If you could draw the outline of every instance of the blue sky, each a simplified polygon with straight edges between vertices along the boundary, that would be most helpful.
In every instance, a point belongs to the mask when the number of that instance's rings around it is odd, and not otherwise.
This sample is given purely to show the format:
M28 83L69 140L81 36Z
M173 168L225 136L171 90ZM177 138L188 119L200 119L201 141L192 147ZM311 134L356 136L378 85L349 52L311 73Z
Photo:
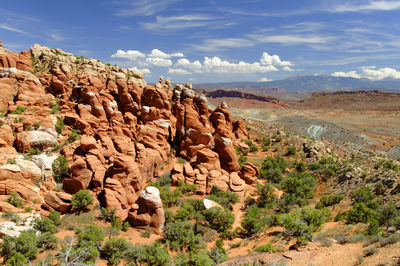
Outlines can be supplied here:
M385 78L400 78L400 1L368 0L337 1L318 0L240 1L236 0L226 1L141 0L79 1L17 1L4 1L0 11L0 37L6 49L14 51L26 50L35 43L98 59L127 68L135 68L143 72L147 81L154 82L161 76L170 77L172 82L188 82L264 81L281 79L295 75L314 74L326 74L378 80Z

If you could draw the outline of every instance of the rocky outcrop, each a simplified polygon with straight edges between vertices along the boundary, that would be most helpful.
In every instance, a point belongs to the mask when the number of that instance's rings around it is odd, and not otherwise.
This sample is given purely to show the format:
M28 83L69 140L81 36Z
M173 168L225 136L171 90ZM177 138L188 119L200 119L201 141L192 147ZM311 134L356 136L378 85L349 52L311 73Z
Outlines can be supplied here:
M153 227L156 233L161 234L164 224L165 220L164 211L161 200L159 190L155 187L150 186L143 190L138 198L137 202L129 212L128 219L131 225L136 226L148 226Z
M245 123L233 120L225 104L214 109L208 108L206 96L194 92L191 84L172 86L169 80L160 79L154 86L147 85L141 74L114 66L107 65L97 60L74 56L59 49L51 49L35 44L29 52L15 54L0 50L0 87L3 93L0 97L0 108L5 110L6 119L0 118L0 151L9 151L10 156L0 157L0 163L6 163L16 152L29 153L40 153L24 164L5 164L2 169L20 177L11 187L5 180L9 178L0 179L2 195L21 188L23 198L41 198L43 209L67 212L70 208L70 195L87 188L109 212L115 211L115 215L134 224L151 226L160 231L163 223L163 211L158 190L145 188L148 180L160 176L161 167L168 161L175 161L179 156L187 162L183 164L175 164L172 173L173 183L184 182L197 185L198 194L208 194L214 185L224 191L242 192L245 187L245 182L238 173L240 168L235 150L241 139L248 139ZM57 155L45 156L45 152L55 152L65 157L69 164L69 176L63 180L63 191L52 191L55 185L51 177L51 167ZM254 170L247 169L242 177L251 180ZM26 180L35 180L42 185L32 187ZM38 173L34 178L32 168ZM30 192L25 191L22 187L29 188Z

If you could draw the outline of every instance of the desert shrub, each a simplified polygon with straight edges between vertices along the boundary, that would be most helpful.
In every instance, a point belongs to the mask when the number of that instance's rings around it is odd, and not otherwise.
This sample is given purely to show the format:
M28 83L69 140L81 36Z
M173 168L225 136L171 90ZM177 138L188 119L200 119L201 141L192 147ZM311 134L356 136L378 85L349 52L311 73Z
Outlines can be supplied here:
M141 237L145 238L149 238L150 237L152 232L151 229L147 228L145 228L147 229L141 232Z
M268 252L281 251L281 249L277 248L271 243L267 243L267 244L259 246L255 248L254 247L254 251L259 252Z
M178 163L182 164L186 164L186 160L180 157L177 159Z
M242 220L241 223L242 229L242 233L243 235L248 237L258 233L261 231L267 222L265 215L263 210L254 205L252 205L246 208L245 216Z
M58 240L54 233L50 232L46 232L41 234L40 234L37 239L37 247L41 248L43 250L52 249L56 249L58 244L57 245Z
M305 162L301 161L296 165L296 171L301 172L302 172L306 171L306 167L307 169Z
M297 173L293 173L282 181L281 187L285 192L284 199L287 204L297 204L303 206L308 203L308 199L314 197L314 192L317 182L315 178L309 174L296 172Z
M101 250L101 257L105 259L110 263L115 265L119 264L121 259L125 257L125 253L128 249L129 245L125 238L111 238L107 241L106 241Z
M140 255L137 259L137 261L141 263L145 263L148 265L160 266L169 265L169 264L171 260L170 256L168 252L165 248L163 248L157 243L155 243L155 244L147 246L141 248ZM131 247L126 251L126 256L129 256L129 254L132 254ZM136 254L138 254L137 251Z
M49 232L54 234L55 233L57 232L57 228L53 221L48 218L44 217L40 219L37 219L34 224L34 228L39 231L43 233Z
M56 226L61 225L61 218L60 220L61 215L60 213L56 211L52 211L48 216L48 217Z
M71 143L81 138L81 134L80 130L72 129L70 133L68 135L68 142Z
M24 231L17 237L4 236L1 245L0 243L0 248L1 256L6 260L12 257L17 253L20 253L28 259L31 260L35 258L39 250L37 247L37 243L36 232L30 231L32 232Z
M25 201L21 198L17 192L12 192L11 191L10 196L7 200L7 202L15 207L20 208L24 206L25 205Z
M363 202L360 203L356 202L353 206L346 214L346 219L347 223L352 223L350 224L359 223L368 223L376 219L377 214L375 210L371 208L370 208Z
M111 222L113 218L116 211L117 210L113 209L109 212L108 211L106 208L102 207L100 209L100 215L101 219L102 219L108 222Z
M9 266L23 266L27 264L27 259L24 255L19 252L14 253L11 257L6 260L6 265Z
M40 149L39 148L35 148L31 147L28 152L30 156L31 155L35 155L40 154Z
M287 156L292 156L296 155L297 151L296 147L293 145L291 147L290 145L287 149L286 157Z
M396 164L395 164L393 160L388 160L390 161L386 161L383 165L383 169L386 170L392 170L397 171L399 170L399 166Z
M17 105L16 110L9 113L12 114L21 114L28 109L27 108L26 106L21 106Z
M185 250L195 252L202 246L202 239L201 235L195 233L194 228L194 224L186 221L175 221L170 223L166 224L163 231L163 241L167 246L173 250Z
M212 207L212 208L204 210L202 213L210 228L217 230L218 232L222 232L227 231L231 229L234 221L234 217L232 213L219 207Z
M58 100L60 99L56 98L55 97L54 102L50 102L50 105L52 114L56 114L60 113L60 103L59 105Z
M73 195L72 206L74 206L75 210L79 212L86 211L88 206L93 203L93 198L88 190L81 190L74 194Z
M201 211L205 209L205 207L202 199L186 199L185 202L186 204L191 205L194 209L196 211Z
M182 192L178 189L176 189L172 191L169 186L167 186L160 189L160 196L162 200L164 206L169 207L176 205L179 199L178 199L181 195L182 197Z
M190 255L190 258L189 265L200 266L207 265L211 266L216 265L215 263L210 257L207 252L203 251L196 253Z
M69 171L68 162L66 158L62 156L58 156L54 161L52 165L53 175L56 182L62 182L63 180L64 179L69 177Z
M181 191L183 195L191 195L195 194L197 190L197 186L196 184L192 184L190 185L186 184L183 180L179 180L177 190Z
M281 226L285 227L284 234L289 237L296 237L299 243L305 243L312 239L312 233L318 230L322 224L326 222L329 218L330 214L328 209L316 209L312 210L307 208L296 211L295 213L284 214L278 215L276 223Z
M242 155L238 158L238 165L239 163L240 167L244 167L242 166L247 162L248 158L246 156Z
M219 239L220 240L217 240L215 245L212 248L208 254L211 259L217 264L221 263L227 260L228 260L228 255L227 257L226 251L223 247L223 241Z
M253 140L248 139L250 140L244 140L244 144L245 143L249 146L250 150L250 152L256 152L258 151L258 147L251 141Z
M232 205L238 202L239 202L239 198L237 194L233 192L227 192L219 190L218 188L214 186L211 191L209 196L206 198L214 201L218 203L225 208L227 208L232 209Z
M181 220L183 221L192 219L196 212L192 205L183 205L176 213L174 217L176 221L177 220Z
M61 250L58 256L58 263L61 265L73 265L71 264L80 265L85 264L94 265L96 261L100 255L99 248L98 250L99 245L92 243L94 242L79 241L76 243L76 237L68 237L64 239Z
M382 248L383 247L389 245L394 244L400 241L400 235L398 234L391 234L390 236L383 238L381 238L379 242Z
M318 163L313 163L309 165L310 170L311 170L318 173L323 174L327 176L332 176L336 174L338 172L339 168L338 164L335 162L334 158L330 157L322 157Z
M351 242L349 237L348 236L340 235L336 235L338 236L334 236L335 240L340 244L346 244Z
M127 232L129 230L130 226L129 222L125 221L122 225L122 229L121 230L125 232Z
M277 203L277 196L275 195L273 186L270 184L268 183L264 185L257 185L257 191L258 197L256 201L258 207L263 208L270 207Z
M380 250L376 247L368 247L363 250L363 255L366 256L370 256L375 254Z
M65 127L63 119L61 117L57 117L57 121L55 127L55 131L59 134L61 134L63 131Z
M260 178L263 179L267 179L271 182L276 183L280 183L282 179L282 174L286 172L286 168L287 168L289 164L288 163L285 159L280 157L281 158L278 158L268 157L264 159L262 166L260 170Z
M104 229L100 227L95 225L87 225L82 229L78 229L74 232L77 237L77 245L80 246L95 245L99 245L104 241L105 235Z
M33 209L32 207L28 206L29 207L25 207L24 209L27 213L31 213Z
M353 203L362 203L369 204L376 196L373 192L369 187L364 187L357 190L352 194L351 198L353 201Z
M344 195L342 194L336 194L334 195L324 196L320 198L320 200L315 207L316 208L322 208L330 206L332 206L339 203L344 197Z
M160 189L161 188L165 186L171 186L172 184L172 180L171 176L161 176L163 177L159 177L156 181L157 182L153 182L148 185L150 186L154 186Z

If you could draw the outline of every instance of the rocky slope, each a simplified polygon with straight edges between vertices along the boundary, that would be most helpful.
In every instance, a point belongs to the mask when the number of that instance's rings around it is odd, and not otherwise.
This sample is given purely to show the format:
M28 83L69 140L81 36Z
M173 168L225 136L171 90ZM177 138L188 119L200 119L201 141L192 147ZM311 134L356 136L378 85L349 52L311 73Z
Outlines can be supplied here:
M269 107L270 108L282 108L289 107L289 104L283 101L273 97L269 96L264 96L243 92L231 90L217 90L209 91L203 90L202 92L209 98L217 100L220 99L228 99L232 100L232 98L238 98L242 102L250 101L253 102L259 102L265 108ZM248 106L254 108L253 104ZM233 106L237 106L232 104L231 104Z
M2 195L16 192L25 200L36 203L37 210L44 214L52 210L67 212L71 207L71 194L83 189L89 189L105 208L116 211L115 215L135 225L150 225L160 229L163 213L156 208L161 208L158 202L151 208L143 208L139 196L149 180L160 175L160 169L173 158L181 157L187 161L184 165L174 167L172 176L175 183L182 180L188 184L197 184L197 194L204 195L215 185L221 190L241 193L247 184L240 176L246 175L240 169L235 149L241 139L249 138L244 122L232 118L226 106L222 105L214 109L208 108L206 96L193 92L191 84L172 86L169 80L160 79L154 86L147 85L141 74L114 66L107 65L97 60L74 56L59 49L51 49L35 44L30 51L11 53L0 47L0 108L1 112L0 149L0 182ZM52 174L52 164L58 155L65 157L69 165L69 175L62 180L62 189L57 189ZM153 197L160 198L152 191ZM151 215L140 215L144 212Z

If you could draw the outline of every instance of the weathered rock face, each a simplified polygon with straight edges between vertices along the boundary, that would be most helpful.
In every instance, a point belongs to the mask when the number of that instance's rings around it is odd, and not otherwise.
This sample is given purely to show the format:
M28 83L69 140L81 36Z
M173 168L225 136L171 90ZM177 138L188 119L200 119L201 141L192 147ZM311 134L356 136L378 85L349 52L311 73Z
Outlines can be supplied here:
M246 183L252 185L250 184L256 183L256 181L260 173L258 168L256 166L249 162L246 162L240 171L239 175Z
M150 186L145 189L140 195L135 206L129 211L128 217L128 221L134 226L150 226L154 228L156 233L160 234L163 228L165 220L164 211L158 189Z
M4 116L12 119L3 119L0 114L0 152L6 151L8 155L0 158L0 163L4 163L16 152L41 152L34 161L39 173L34 179L32 172L18 164L7 164L4 170L19 176L14 188L7 184L7 174L0 173L0 185L3 195L19 188L26 179L43 181L40 193L33 195L26 191L21 193L26 197L45 197L45 210L69 211L70 199L62 192L51 191L55 186L51 176L51 168L56 156L44 157L43 152L57 151L69 161L70 176L63 180L63 190L71 195L82 189L89 189L109 211L115 210L117 216L134 224L150 225L160 231L164 220L162 205L157 191L145 187L147 181L160 175L160 168L167 162L181 156L187 162L183 165L174 166L172 179L175 184L180 180L197 185L199 194L206 194L216 185L220 190L242 192L246 183L240 178L251 179L256 170L250 167L238 175L240 169L234 147L239 145L241 139L249 138L244 122L233 120L226 106L221 106L213 110L209 109L205 96L194 92L190 84L172 86L169 80L160 79L154 86L147 85L142 74L114 66L109 66L97 60L78 57L58 49L51 49L35 44L30 52L10 53L0 47L0 110L6 110ZM34 193L38 188L27 185Z

